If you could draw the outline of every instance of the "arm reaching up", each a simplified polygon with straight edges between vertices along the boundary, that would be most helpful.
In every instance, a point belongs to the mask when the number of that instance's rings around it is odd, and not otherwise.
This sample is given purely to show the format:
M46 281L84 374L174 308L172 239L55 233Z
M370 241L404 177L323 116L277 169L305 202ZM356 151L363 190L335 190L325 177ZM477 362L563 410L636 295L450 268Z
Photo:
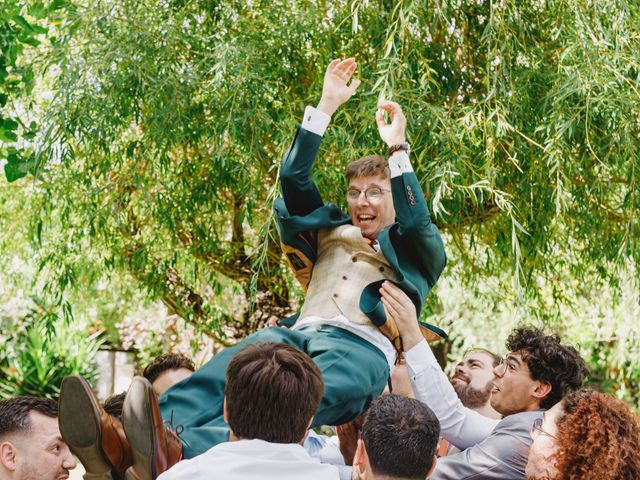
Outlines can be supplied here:
M407 295L395 285L388 281L383 283L380 291L385 312L394 319L402 338L409 375L416 398L426 404L433 410L441 424L443 437L462 451L480 442L490 435L499 420L491 419L463 406L448 379L437 362L429 346L422 336L417 320L415 307Z

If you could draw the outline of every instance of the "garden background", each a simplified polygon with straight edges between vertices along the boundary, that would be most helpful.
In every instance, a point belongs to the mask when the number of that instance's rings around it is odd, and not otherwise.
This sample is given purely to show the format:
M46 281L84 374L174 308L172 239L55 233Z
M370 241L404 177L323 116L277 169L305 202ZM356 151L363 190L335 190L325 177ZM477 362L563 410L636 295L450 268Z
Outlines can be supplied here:
M522 322L546 327L578 345L591 368L590 383L640 405L640 237L640 2L624 0L443 0L423 1L351 0L124 0L44 1L0 0L0 161L5 175L0 181L0 398L22 393L56 395L61 377L74 371L94 378L98 348L131 349L140 364L171 349L194 355L200 363L218 349L297 309L303 294L286 268L275 234L272 213L279 164L307 104L318 102L324 70L330 59L355 55L362 84L356 96L333 117L314 173L325 198L344 205L343 166L362 155L384 151L374 124L375 105L381 97L400 102L407 114L412 161L448 253L448 265L422 315L451 334L437 349L442 360L458 358L467 347L482 346L503 352L507 331Z

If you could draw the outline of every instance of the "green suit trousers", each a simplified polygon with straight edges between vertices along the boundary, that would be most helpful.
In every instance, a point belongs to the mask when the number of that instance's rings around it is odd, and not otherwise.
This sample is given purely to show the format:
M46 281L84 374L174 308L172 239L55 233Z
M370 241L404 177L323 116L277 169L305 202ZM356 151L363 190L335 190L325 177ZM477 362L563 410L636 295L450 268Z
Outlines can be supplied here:
M183 458L191 458L204 452L219 443L228 441L229 429L223 418L224 385L227 367L232 358L247 344L261 342L281 342L289 344L309 355L322 372L325 388L324 395L314 419L313 425L339 425L350 421L365 411L372 399L380 394L388 382L389 368L384 354L375 346L356 335L341 328L325 325L321 325L297 330L275 327L261 330L246 338L235 346L225 349L192 375L168 390L158 399L163 419L183 431L179 434L183 442Z

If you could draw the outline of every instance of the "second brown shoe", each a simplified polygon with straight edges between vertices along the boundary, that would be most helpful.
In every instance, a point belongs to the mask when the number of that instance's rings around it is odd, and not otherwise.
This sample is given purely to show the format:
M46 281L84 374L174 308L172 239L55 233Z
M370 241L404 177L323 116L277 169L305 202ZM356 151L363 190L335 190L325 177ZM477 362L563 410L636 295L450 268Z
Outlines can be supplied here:
M120 421L109 415L102 407L87 381L76 375L65 377L61 386L59 408L59 426L62 437L83 465L86 471L85 478L123 480L126 471L132 464L132 455Z
M133 380L125 399L123 410L123 420L124 428L132 450L133 460L133 466L128 469L125 478L129 480L154 480L161 474L177 463L182 457L182 444L176 435L164 426L155 394L149 381L143 377L136 376Z

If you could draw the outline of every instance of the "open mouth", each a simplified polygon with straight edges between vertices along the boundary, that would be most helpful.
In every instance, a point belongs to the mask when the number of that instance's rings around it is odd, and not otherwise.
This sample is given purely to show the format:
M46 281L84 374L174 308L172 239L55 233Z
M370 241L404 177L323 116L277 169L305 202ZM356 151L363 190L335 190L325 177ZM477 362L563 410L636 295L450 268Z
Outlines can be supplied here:
M364 225L372 223L375 220L376 216L367 214L361 214L357 216L359 224L364 224Z

